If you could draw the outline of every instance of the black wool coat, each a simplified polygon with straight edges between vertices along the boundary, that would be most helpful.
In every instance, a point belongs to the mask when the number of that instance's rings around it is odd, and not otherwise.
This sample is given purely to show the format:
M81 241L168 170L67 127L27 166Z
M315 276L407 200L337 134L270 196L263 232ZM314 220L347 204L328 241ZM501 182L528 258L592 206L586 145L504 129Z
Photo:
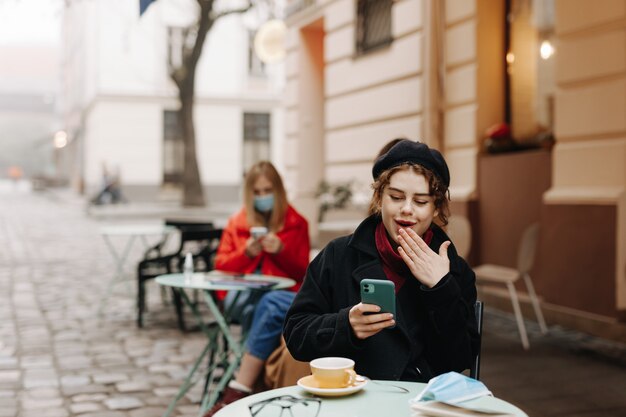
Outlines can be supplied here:
M475 275L465 261L458 256L453 245L449 245L450 272L432 289L425 287L410 274L396 296L396 327L382 331L364 340L357 339L349 323L349 309L360 302L360 281L365 278L386 279L375 243L375 228L381 220L379 216L371 216L363 221L352 235L339 238L330 242L310 264L303 284L286 316L283 332L289 350L296 360L309 361L319 357L332 356L348 357L356 361L355 372L373 379L427 382L431 377L450 371L460 372L469 367L479 348L479 339L474 312L476 298ZM437 253L441 244L449 239L442 229L433 224L433 236L430 246Z

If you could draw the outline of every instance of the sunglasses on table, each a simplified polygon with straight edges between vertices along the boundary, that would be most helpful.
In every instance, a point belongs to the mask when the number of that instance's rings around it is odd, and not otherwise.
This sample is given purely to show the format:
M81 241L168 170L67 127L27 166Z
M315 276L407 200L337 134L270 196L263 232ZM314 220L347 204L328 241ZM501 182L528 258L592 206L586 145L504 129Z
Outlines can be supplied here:
M253 403L248 405L248 408L252 417L318 417L321 406L321 400L316 398L301 398L290 395L281 395Z

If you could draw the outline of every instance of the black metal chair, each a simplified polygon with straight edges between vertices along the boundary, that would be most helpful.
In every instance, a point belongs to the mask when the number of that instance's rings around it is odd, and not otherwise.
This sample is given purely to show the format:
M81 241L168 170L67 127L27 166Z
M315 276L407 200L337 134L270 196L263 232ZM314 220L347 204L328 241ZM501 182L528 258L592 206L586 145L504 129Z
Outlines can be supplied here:
M477 328L479 336L479 348L473 363L470 369L470 377L474 379L479 380L480 367L480 356L482 341L482 336L483 314L484 304L480 301L476 301L474 308L477 324Z
M137 280L138 284L137 299L137 327L143 327L143 314L146 308L146 300L145 283L159 275L177 272L181 272L186 252L192 253L194 261L194 270L200 272L210 271L213 267L213 259L216 253L222 233L222 229L215 229L212 223L197 223L186 221L176 221L170 220L165 223L178 228L180 232L180 243L177 251L163 256L162 251L165 239L147 250L143 260L137 264ZM185 329L183 310L183 303L179 293L172 290L173 299L177 313L178 325L181 330Z

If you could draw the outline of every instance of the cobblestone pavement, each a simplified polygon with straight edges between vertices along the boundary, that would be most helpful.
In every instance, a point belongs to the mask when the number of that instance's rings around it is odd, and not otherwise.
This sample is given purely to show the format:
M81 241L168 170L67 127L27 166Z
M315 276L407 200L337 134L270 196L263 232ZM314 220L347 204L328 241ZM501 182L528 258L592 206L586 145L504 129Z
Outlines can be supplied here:
M199 332L180 332L176 327L173 307L163 304L156 283L150 284L145 328L140 330L135 327L134 291L122 284L117 286L101 317L97 313L100 300L114 269L113 258L98 233L103 222L87 216L83 201L70 193L31 193L27 186L14 188L0 181L0 344L0 417L69 416L96 417L136 417L161 416L185 377L190 365L204 347L205 337ZM626 348L622 345L552 326L548 336L541 336L535 323L527 322L532 349L525 353L519 342L512 316L487 309L483 339L481 380L498 396L515 404L532 416L626 416ZM200 383L176 407L174 416L194 416L199 413ZM133 266L141 256L142 249L137 244L126 265ZM126 241L121 237L113 241L119 250Z
M80 415L86 417L137 417L162 415L186 375L189 366L204 347L205 339L200 332L182 333L176 328L172 306L162 306L156 283L149 287L149 309L145 329L137 329L134 322L134 285L130 293L125 285L118 285L100 318L97 313L100 298L113 271L113 259L98 232L99 225L85 216L82 203L78 200L63 201L54 198L53 194L32 194L26 189L5 189L0 189L0 338L0 417L31 417L38 416L61 417ZM176 407L177 416L194 416L198 414L201 383L197 385ZM137 246L127 265L141 256L141 249ZM115 244L122 246L126 239L121 237Z

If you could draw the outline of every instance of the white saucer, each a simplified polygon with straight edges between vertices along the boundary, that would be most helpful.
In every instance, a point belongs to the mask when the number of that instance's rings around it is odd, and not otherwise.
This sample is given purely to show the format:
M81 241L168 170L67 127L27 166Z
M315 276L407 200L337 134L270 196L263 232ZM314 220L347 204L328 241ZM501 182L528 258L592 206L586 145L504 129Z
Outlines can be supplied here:
M361 390L367 384L368 380L357 376L358 380L354 385L342 388L320 388L312 375L311 375L300 378L297 382L297 385L307 391L315 395L332 397L337 396L344 396L352 394Z

